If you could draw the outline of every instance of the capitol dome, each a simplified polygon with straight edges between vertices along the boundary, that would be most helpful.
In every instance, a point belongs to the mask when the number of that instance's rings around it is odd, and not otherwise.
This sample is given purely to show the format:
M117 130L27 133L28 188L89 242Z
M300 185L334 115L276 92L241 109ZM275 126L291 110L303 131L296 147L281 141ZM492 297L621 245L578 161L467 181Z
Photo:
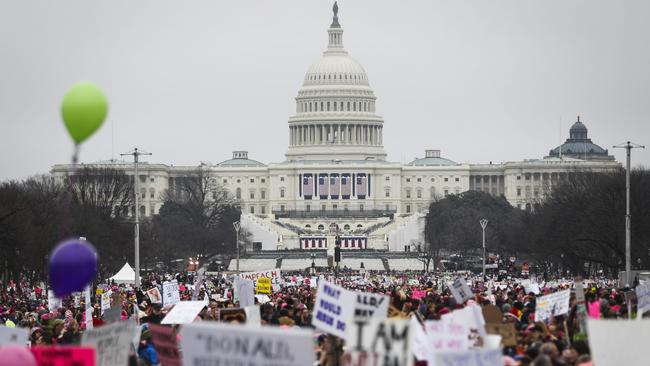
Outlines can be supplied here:
M338 21L338 7L335 2L333 21L328 30L328 47L321 57L311 64L305 75L302 86L296 98L296 114L289 119L290 136L289 151L285 154L288 161L321 160L325 161L340 160L385 160L386 155L383 149L383 119L375 114L375 104L376 98L373 91L370 87L367 74L359 62L349 56L343 45L343 30Z

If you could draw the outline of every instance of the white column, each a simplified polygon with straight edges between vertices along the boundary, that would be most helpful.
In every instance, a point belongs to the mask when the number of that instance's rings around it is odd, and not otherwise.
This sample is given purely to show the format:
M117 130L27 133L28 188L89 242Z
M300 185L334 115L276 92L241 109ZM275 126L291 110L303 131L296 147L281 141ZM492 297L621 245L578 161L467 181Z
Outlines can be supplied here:
M321 135L320 144L324 144L326 139L325 130L325 125L321 125Z
M342 143L341 134L341 126L339 123L337 126L338 131L337 134L337 144L341 144Z

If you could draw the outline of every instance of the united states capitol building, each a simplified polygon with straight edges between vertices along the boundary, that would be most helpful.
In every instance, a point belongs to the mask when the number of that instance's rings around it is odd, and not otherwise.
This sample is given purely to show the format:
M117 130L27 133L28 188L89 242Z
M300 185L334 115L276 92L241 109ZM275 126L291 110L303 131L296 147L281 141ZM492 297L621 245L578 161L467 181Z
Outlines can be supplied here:
M376 112L376 98L364 68L344 48L343 29L339 23L336 5L333 20L327 31L329 40L325 52L308 69L296 97L295 114L288 119L289 144L285 161L263 163L250 156L246 151L234 151L231 159L203 168L237 200L242 212L241 224L251 235L251 251L304 250L333 250L336 233L340 234L342 250L349 251L415 252L423 243L424 216L432 200L471 190L482 191L495 196L504 196L512 205L521 209L532 209L570 172L578 170L599 171L617 169L621 166L606 150L593 143L588 137L587 127L578 118L571 128L566 142L535 159L497 164L459 164L439 150L423 148L423 156L406 164L391 162L384 151L383 120ZM176 189L179 180L198 167L141 163L139 169L140 203L139 212L145 216L156 215L163 203L165 191ZM64 178L73 167L69 165L55 165L51 173ZM133 175L133 163L111 161L112 165Z

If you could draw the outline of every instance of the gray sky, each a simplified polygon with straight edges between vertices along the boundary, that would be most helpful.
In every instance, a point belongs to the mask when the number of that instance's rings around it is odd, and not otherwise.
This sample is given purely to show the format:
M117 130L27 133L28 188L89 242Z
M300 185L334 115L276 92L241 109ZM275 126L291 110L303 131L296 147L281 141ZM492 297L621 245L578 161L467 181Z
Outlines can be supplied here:
M169 1L7 0L0 2L0 179L19 178L48 171L52 164L69 162L73 146L60 120L59 107L63 94L75 81L90 80L102 86L110 100L109 116L103 127L82 146L81 160L88 162L112 158L137 146L154 154L148 161L179 165L195 165L201 161L215 163L230 158L232 149L249 149L250 157L264 162L282 162L288 143L287 118L295 112L295 98L308 67L327 47L327 28L331 22L331 1ZM459 162L500 162L542 157L566 137L576 114L581 114L593 141L606 148L629 139L650 146L650 21L650 0L567 0L415 1L341 0L339 15L347 51L364 65L377 98L377 113L385 119L384 141L389 160L407 162L428 148L441 148L443 156ZM650 148L633 152L633 163L650 165ZM624 160L624 151L613 151L620 162Z

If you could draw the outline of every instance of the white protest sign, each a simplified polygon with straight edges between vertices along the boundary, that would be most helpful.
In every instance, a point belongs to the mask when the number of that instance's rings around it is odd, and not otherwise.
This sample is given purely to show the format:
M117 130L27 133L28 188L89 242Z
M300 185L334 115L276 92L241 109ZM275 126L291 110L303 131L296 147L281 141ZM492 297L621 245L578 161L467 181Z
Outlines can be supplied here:
M244 324L255 327L260 327L261 325L261 314L260 307L256 305L252 305L244 308L246 315L246 323Z
M457 303L461 304L473 297L473 293L467 284L467 281L463 278L458 278L452 283L448 283L448 287L453 296Z
M180 345L182 350L183 365L188 366L215 365L232 365L263 366L270 365L299 366L312 365L314 361L312 331L294 328L288 331L275 327L256 328L222 323L195 323L186 325L182 328Z
M251 280L255 281L257 278L264 277L272 279L281 278L281 273L280 269L275 269L273 270L262 271L252 272L247 272L238 274L238 276L244 279Z
M386 318L388 313L390 297L386 295L363 292L356 292L355 314L355 317L373 317Z
M588 324L589 334L588 338L593 364L599 366L612 366L627 365L625 366L647 365L650 358L650 348L647 344L650 337L650 320L633 321L629 320L589 320Z
M413 344L412 348L412 352L416 359L417 360L426 360L429 353L428 339L427 335L422 326L418 321L416 316L411 316L411 323Z
M4 326L0 326L0 346L13 345L26 346L29 335L29 330L26 328L13 328Z
M351 321L354 315L354 308L356 300L354 293L334 284L324 281L319 281L315 305L314 307L312 323L315 327L324 331L342 338L346 337L346 328Z
M201 311L205 306L204 301L181 301L174 306L167 314L160 324L185 324L193 322L196 317Z
M495 349L475 349L462 351L448 352L441 352L436 354L433 360L433 363L429 363L429 365L443 366L503 366L502 353L501 348Z
M177 280L163 282L162 289L163 287L163 302L164 306L172 305L180 302L180 297L179 288Z
M373 317L371 318L356 318L347 328L347 344L352 360L352 365L367 365L370 360L382 360L382 364L398 366L411 366L413 362L410 348L412 336L411 319L383 318Z
M468 327L464 324L448 320L441 320L437 321L425 321L424 326L427 336L428 360L431 360L434 354L443 351L450 351L467 350L470 346L468 337L469 331Z
M239 301L240 307L245 307L250 306L255 304L254 300L255 296L255 286L253 280L244 279L239 277L235 277L234 285Z
M543 321L552 317L568 313L569 309L570 290L564 290L537 298L536 303L535 320Z
M101 298L101 310L102 314L103 312L111 307L111 301L110 303L112 293L111 289L107 291L102 293Z
M95 348L96 352L96 366L128 366L128 357L131 344L136 328L136 324L132 322L117 322L88 330L83 333L81 344L85 346L91 346Z
M54 311L62 307L62 299L56 297L53 290L48 290L48 308L50 311Z
M638 309L638 313L637 318L644 312L650 310L650 281L645 282L647 283L636 285L636 294L638 303L637 307Z

